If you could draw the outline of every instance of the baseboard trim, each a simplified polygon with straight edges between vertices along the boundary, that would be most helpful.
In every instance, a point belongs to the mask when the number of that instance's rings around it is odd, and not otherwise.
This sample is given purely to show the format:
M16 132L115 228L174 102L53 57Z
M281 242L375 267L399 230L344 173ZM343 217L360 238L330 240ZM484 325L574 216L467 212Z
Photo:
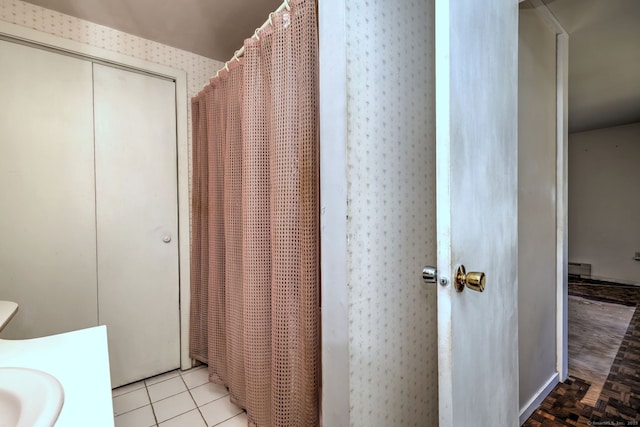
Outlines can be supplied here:
M599 276L594 276L592 275L588 278L593 280L606 282L614 284L628 285L633 286L640 286L640 284L638 281L630 280L615 278L610 278Z
M553 389L559 382L559 378L558 373L554 373L549 379L546 383L523 407L520 412L519 420L521 426L528 419L541 404L544 399L548 396Z

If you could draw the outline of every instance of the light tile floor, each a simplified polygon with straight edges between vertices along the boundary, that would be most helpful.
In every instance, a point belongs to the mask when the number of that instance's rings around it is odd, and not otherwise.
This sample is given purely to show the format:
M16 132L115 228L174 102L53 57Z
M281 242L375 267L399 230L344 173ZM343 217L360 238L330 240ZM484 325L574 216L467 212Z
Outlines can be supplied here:
M186 371L176 370L115 389L112 391L115 427L222 427L247 427L246 413L240 408L230 402L226 387L208 382L207 366L202 366Z

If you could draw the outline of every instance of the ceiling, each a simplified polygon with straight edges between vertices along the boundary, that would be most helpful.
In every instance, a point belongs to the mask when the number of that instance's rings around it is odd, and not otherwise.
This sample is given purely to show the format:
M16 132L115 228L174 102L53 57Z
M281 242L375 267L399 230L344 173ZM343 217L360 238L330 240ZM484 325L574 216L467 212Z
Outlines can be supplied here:
M640 121L640 0L542 0L569 34L569 133L626 124ZM139 0L25 0L34 4L221 61L229 60L236 49L241 48L244 38L250 36L282 2L281 0L191 0L171 1Z
M29 3L37 5L147 39L221 61L225 61L231 58L235 50L240 49L244 39L253 35L254 31L264 23L269 13L277 9L283 0L189 0L169 1L147 0L24 0Z
M569 133L640 122L640 0L543 0L547 7L569 34Z

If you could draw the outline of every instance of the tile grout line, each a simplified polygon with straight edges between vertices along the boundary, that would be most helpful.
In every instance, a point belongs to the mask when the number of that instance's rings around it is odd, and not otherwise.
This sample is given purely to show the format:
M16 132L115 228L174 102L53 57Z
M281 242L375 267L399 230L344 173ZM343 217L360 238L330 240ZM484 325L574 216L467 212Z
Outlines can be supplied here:
M215 427L245 412L244 410L211 426L209 426L207 421L202 412L201 407L224 398L230 399L230 396L227 392L227 394L202 405L198 405L193 395L192 390L208 383L199 384L191 389L184 378L182 369L176 369L177 375L175 375L149 385L147 383L148 378L141 380L142 384L140 387L112 397L112 400L116 398L130 394L139 391L144 388L149 402L148 404L151 408L155 423L154 426L159 426L160 424L157 417L154 404L176 396L184 392L184 391L168 396L153 402L149 391L149 387L171 380L179 376L184 385L206 427ZM114 416L114 420L118 417L129 413L147 406L147 404L145 404ZM191 409L186 412L182 413L163 421L163 423L192 411ZM183 372L189 373L193 372L197 369L191 369ZM200 370L206 370L206 368L200 368Z
M117 398L145 389L149 403L129 410L116 415L114 412L114 419L121 416L142 408L146 406L150 406L154 417L155 426L159 425L154 406L148 389L149 385L147 385L146 380L162 375L165 375L166 373L151 377L140 380L140 382L143 384L139 387L118 395L119 396L112 396L112 401ZM151 386L162 383L175 378L180 375L178 370L178 375L153 383ZM176 395L172 395L156 401L158 402L174 396ZM121 386L126 387L127 385Z
M146 406L150 406L151 404L150 397L149 400L149 404L147 404L133 408L118 414L116 415L114 412L114 419L117 417L121 416L142 408ZM114 399L142 390L142 389L146 387L143 386L134 390L121 394L117 396L112 396L112 404ZM148 397L148 392L147 395Z
M153 416L155 421L155 425L158 426L159 424L155 411L155 410L152 400L151 402L151 397L145 380L144 384L147 395L148 396Z
M158 422L158 419L155 413L155 409L154 404L174 397L184 393L184 390L177 393L170 395L151 403L152 409L154 413L154 416L156 420L156 425L159 426L160 422ZM152 386L180 377L188 392L188 387L182 378L181 372L182 371L178 370L178 375L177 375L155 383L150 385ZM170 420L178 417L187 413L192 410L186 411L188 412L181 413L162 421L164 423ZM192 400L195 405L195 401L191 395ZM151 402L150 393L149 398ZM146 387L146 382L145 385ZM147 391L148 393L148 388Z
M236 417L246 411L242 410L241 412L230 417L217 423L209 427L215 427L221 425L221 424L226 422Z
M194 402L195 405L198 412L206 427L210 427L206 419L202 413L198 404L195 400L191 391L182 374L182 372L180 372L180 376L187 389L188 392Z
M225 395L206 403L202 405L198 405L194 398L191 392L192 389L205 385L211 381L190 388L186 382L182 374L182 371L179 372L185 385L195 404L197 409L205 423L206 427L213 427L218 426L225 422L229 421L231 419L236 417L246 411L242 410L241 412L210 426L209 425L201 410L201 407L216 401L226 398L230 400L230 394L228 393ZM190 369L189 372L193 372ZM205 369L204 367L200 369Z

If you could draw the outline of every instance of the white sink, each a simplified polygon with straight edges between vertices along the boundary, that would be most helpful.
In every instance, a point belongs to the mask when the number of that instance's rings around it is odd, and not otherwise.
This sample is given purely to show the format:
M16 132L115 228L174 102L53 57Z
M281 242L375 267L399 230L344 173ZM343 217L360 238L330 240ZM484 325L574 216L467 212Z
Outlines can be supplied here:
M57 420L64 402L64 391L59 381L48 373L35 369L11 367L1 367L0 372L0 427L52 427Z

